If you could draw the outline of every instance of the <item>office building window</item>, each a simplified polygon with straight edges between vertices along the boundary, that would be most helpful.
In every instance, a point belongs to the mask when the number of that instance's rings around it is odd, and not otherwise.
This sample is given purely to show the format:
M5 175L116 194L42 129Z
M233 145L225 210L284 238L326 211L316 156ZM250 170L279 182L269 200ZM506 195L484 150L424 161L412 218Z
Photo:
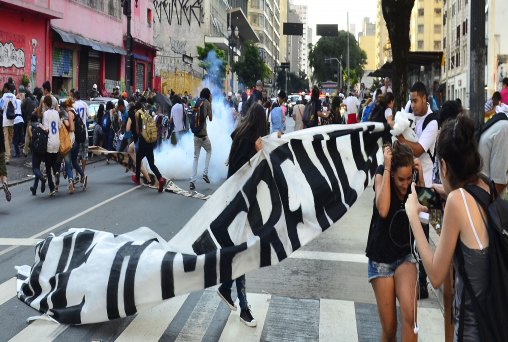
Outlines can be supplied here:
M419 24L418 27L417 31L419 32L417 33L424 33L424 26L423 24Z
M424 10L425 9L422 8L418 9L418 16L424 16Z
M441 50L441 42L439 41L434 41L434 50L439 51L437 50Z
M440 24L436 24L435 26L434 24L434 33L437 34L441 33L441 26Z
M423 40L419 40L418 43L418 49L423 49L424 47L424 42Z
M441 8L435 8L434 10L435 16L440 16L442 11Z

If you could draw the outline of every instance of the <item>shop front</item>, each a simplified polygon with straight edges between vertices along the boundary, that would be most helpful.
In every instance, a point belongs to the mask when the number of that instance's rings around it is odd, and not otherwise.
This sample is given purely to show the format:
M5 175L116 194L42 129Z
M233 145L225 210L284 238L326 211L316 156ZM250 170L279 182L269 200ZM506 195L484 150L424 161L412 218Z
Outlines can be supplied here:
M157 48L141 41L133 37L133 52L132 56L133 62L133 85L134 91L139 90L142 92L148 89L154 90L153 80L154 64L154 59L156 55Z
M39 86L50 77L50 66L48 62L51 60L51 38L48 32L50 19L58 19L63 17L62 13L38 5L27 3L21 0L16 2L0 0L0 81L2 85L11 77L18 89L20 84L32 88Z

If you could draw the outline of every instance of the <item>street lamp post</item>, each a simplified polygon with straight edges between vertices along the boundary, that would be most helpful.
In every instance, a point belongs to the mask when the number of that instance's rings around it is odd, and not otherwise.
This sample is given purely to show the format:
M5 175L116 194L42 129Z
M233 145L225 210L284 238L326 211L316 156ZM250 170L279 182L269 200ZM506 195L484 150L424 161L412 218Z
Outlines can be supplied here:
M122 0L123 14L127 16L126 47L127 52L125 60L125 89L128 95L132 94L131 93L131 86L132 78L131 80L132 72L132 46L131 23L131 13L132 15L131 6L131 0ZM138 0L135 0L135 6L138 7Z
M325 58L325 63L329 63L331 61L336 61L338 64L338 83L339 91L342 87L342 83L341 70L341 64L339 59L337 58L333 58L334 57L330 58Z
M230 53L228 53L229 57L229 72L231 75L231 81L228 80L229 85L231 88L231 92L233 92L233 86L234 80L233 73L231 69L231 65L233 64L234 58L234 49L237 45L236 41L239 37L239 31L238 27L235 27L234 30L232 28L231 20L227 30L228 34L228 50L230 50Z

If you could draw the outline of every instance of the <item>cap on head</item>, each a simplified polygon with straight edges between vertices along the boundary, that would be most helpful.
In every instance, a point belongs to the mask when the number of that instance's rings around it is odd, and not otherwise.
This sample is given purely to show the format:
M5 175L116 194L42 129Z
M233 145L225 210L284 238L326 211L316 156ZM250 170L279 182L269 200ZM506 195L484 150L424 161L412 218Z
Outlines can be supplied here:
M136 89L136 93L140 93L140 90L138 89Z
M228 97L231 97L232 96L232 92L228 92Z
M263 86L263 82L261 80L257 80L256 85L257 86Z
M94 83L92 88L94 89L97 89L97 85L95 84Z

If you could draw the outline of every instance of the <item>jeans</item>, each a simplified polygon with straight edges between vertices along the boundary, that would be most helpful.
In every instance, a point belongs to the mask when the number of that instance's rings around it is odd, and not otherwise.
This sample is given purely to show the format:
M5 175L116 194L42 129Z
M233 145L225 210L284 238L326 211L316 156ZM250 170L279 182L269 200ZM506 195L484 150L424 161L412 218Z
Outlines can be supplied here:
M113 151L113 142L115 133L114 132L112 129L110 129L104 133L105 139L105 148L110 151Z
M81 167L80 163L78 163L78 158L80 146L81 145L75 142L71 150L70 154L70 158L72 165L72 166L81 177L82 178L84 177L84 173Z
M23 129L24 123L22 122L18 123L13 126L13 143L16 156L17 157L21 156L20 155L20 150L19 146L21 142L23 142L24 139L23 134Z
M220 288L227 290L230 292L234 281L235 283L236 281L237 293L239 301L240 309L244 310L248 308L248 304L246 296L246 285L245 287L246 280L245 275L241 276L235 280L228 281L221 284Z
M55 173L59 172L60 165L61 164L57 163L58 153L46 153L45 157L46 171L46 176L48 183L50 191L53 191L55 188L54 181L53 183L52 171Z
M37 189L39 180L43 179L43 176L41 171L40 168L41 163L43 158L39 155L35 153L32 153L32 169L35 176L33 185L34 189Z
M64 157L65 172L67 177L68 177L69 182L71 182L73 178L72 166L71 157L71 153L72 149L71 147L71 151L68 152ZM74 143L73 147L75 145Z
M205 175L207 175L211 156L212 149L210 140L209 140L208 136L200 137L194 136L194 154L193 171L192 176L190 181L194 183L197 179L197 169L200 152L202 147L206 152L205 167L203 173Z
M154 144L146 142L141 135L138 140L139 147L136 153L136 176L139 181L140 177L141 167L142 158L146 157L151 170L155 175L158 181L162 177L159 171L154 162L154 153L153 155Z

